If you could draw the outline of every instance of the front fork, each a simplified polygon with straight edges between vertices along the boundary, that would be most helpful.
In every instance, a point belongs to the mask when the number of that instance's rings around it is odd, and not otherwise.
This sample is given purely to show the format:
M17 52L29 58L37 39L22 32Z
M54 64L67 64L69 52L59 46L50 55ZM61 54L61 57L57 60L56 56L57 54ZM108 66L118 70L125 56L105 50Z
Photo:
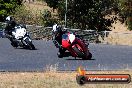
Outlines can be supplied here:
M22 43L27 46L29 42L32 42L32 40L27 36L23 38Z

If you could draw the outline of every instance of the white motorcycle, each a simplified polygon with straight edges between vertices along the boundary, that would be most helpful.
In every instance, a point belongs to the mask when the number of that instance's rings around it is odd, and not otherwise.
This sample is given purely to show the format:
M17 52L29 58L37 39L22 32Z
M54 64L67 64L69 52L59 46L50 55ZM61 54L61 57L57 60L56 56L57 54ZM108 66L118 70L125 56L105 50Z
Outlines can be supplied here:
M21 47L30 49L34 50L35 48L35 46L33 44L28 32L27 33L26 28L21 25L17 25L16 27L15 25L15 28L12 32L13 39L12 37L13 41L11 44L13 47L17 48L18 46Z

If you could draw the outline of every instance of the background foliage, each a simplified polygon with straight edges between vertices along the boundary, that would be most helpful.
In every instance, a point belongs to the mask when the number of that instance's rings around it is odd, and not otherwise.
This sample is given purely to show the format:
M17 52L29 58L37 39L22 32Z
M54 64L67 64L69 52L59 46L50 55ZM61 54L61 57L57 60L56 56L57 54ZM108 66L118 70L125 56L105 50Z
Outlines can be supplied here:
M58 18L60 23L64 24L64 19L65 13L67 13L67 26L72 28L91 29L100 31L103 30L109 30L109 27L114 20L112 19L106 19L105 16L112 13L109 12L115 11L116 14L119 15L122 20L122 22L125 22L128 26L129 29L132 30L132 15L131 17L132 11L132 0L68 0L68 8L66 12L65 6L66 3L64 2L67 0L39 0L41 1L45 1L49 7L53 8L53 13L56 8L58 15L58 17L54 18L51 13L47 10L45 10L38 15L38 13L33 14L31 11L25 9L25 8L22 4L22 0L0 0L0 21L4 21L5 17L8 15L13 15L18 21L23 23L40 25L42 24L45 26L49 26L53 24Z
M122 20L127 21L127 24L130 30L132 25L131 18L131 16L128 16L128 13L131 14L131 7L129 6L132 6L131 2L132 2L131 0L68 0L68 10L66 11L65 6L65 1L67 0L57 0L57 2L51 5L55 0L43 0L46 1L49 6L58 9L59 18L64 22L64 19L65 13L67 13L67 25L70 27L86 29L94 29L99 31L102 30L108 30L108 28L114 20L106 19L105 16L111 13L107 13L103 14L102 12L106 12L112 10L110 11L115 11L116 14L120 14L120 18L121 16ZM129 5L127 4L125 3L129 3Z
M11 14L15 8L19 5L21 5L21 0L0 0L0 21L4 21L4 19L6 16Z
M125 21L128 26L129 30L132 30L132 0L118 0L118 7L120 11L120 15L124 21Z
M99 30L97 31L104 30L108 30L108 26L111 26L111 24L110 20L104 18L105 15L101 13L103 12L102 11L107 7L111 5L109 2L111 1L109 0L105 1L107 0L101 1L103 0L68 0L68 8L66 12L65 6L65 0L58 0L57 4L54 4L54 6L52 6L48 3L50 2L46 3L51 7L54 7L58 9L59 18L64 22L65 14L66 13L67 13L67 26L75 28L88 29ZM106 4L108 5L104 5L104 1L107 3ZM53 0L45 0L48 1L55 1Z

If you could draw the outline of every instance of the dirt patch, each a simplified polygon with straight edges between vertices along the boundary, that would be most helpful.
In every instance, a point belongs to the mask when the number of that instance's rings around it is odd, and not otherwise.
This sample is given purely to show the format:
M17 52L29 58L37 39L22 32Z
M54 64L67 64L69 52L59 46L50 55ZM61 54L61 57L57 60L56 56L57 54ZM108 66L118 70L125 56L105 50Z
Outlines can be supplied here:
M110 32L108 36L105 40L108 44L119 45L130 45L131 47L132 43L132 33L120 33Z
M40 1L34 1L36 2L28 3L27 2L23 4L25 5L27 10L30 10L33 14L37 14L35 13L39 14L43 12L45 10L47 10L51 12L51 14L56 15L57 13L56 9L54 13L53 10L53 9L48 6L47 7L47 3Z
M111 28L109 28L113 31L109 32L108 38L107 36L105 39L105 41L110 44L117 45L132 45L132 31L130 31L128 30L126 25L125 24L125 23L122 24L121 22L117 20L117 21L113 23Z
M23 4L27 7L25 8L33 12L36 11L38 12L43 10L46 9L51 10L51 8L47 6L48 5L44 2L36 2L32 3L25 3Z

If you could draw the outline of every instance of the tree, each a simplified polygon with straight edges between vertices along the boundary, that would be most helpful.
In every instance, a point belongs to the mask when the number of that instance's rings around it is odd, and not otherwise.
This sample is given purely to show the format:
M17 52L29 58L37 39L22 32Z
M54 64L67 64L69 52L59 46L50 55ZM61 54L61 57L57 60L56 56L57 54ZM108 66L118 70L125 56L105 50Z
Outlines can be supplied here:
M128 25L129 30L132 30L132 0L118 0L118 7L120 11L119 13L122 18L124 21L125 23L125 20L127 25Z
M55 8L56 10L58 3L58 1L60 0L44 0L48 5L49 7L53 7L53 13Z
M100 31L103 30L108 30L108 26L109 26L111 25L107 23L111 21L104 18L104 16L106 15L102 14L102 12L106 6L103 7L103 3L104 5L103 1L99 0L68 0L68 8L67 15L68 25L71 26L83 29L91 29ZM58 9L59 15L62 20L64 19L64 15L66 11L65 10L65 4L64 0L62 2L61 0L58 6L59 7ZM110 0L106 0L108 1Z
M4 18L8 15L12 13L15 8L19 5L21 5L21 2L23 1L19 0L0 0L0 21L4 21Z
M110 1L111 3L111 0L68 0L68 8L66 12L65 6L65 0L58 0L56 1L58 2L54 3L54 0L45 0L50 7L52 7L57 8L59 17L64 23L64 19L65 13L67 13L67 25L70 27L75 27L85 29L94 29L99 31L102 30L108 30L108 27L106 27L111 25L108 25L108 21L111 21L106 19L105 19L103 14L102 13L103 8L105 8L106 6L103 7L103 1ZM53 2L54 4L52 4Z

